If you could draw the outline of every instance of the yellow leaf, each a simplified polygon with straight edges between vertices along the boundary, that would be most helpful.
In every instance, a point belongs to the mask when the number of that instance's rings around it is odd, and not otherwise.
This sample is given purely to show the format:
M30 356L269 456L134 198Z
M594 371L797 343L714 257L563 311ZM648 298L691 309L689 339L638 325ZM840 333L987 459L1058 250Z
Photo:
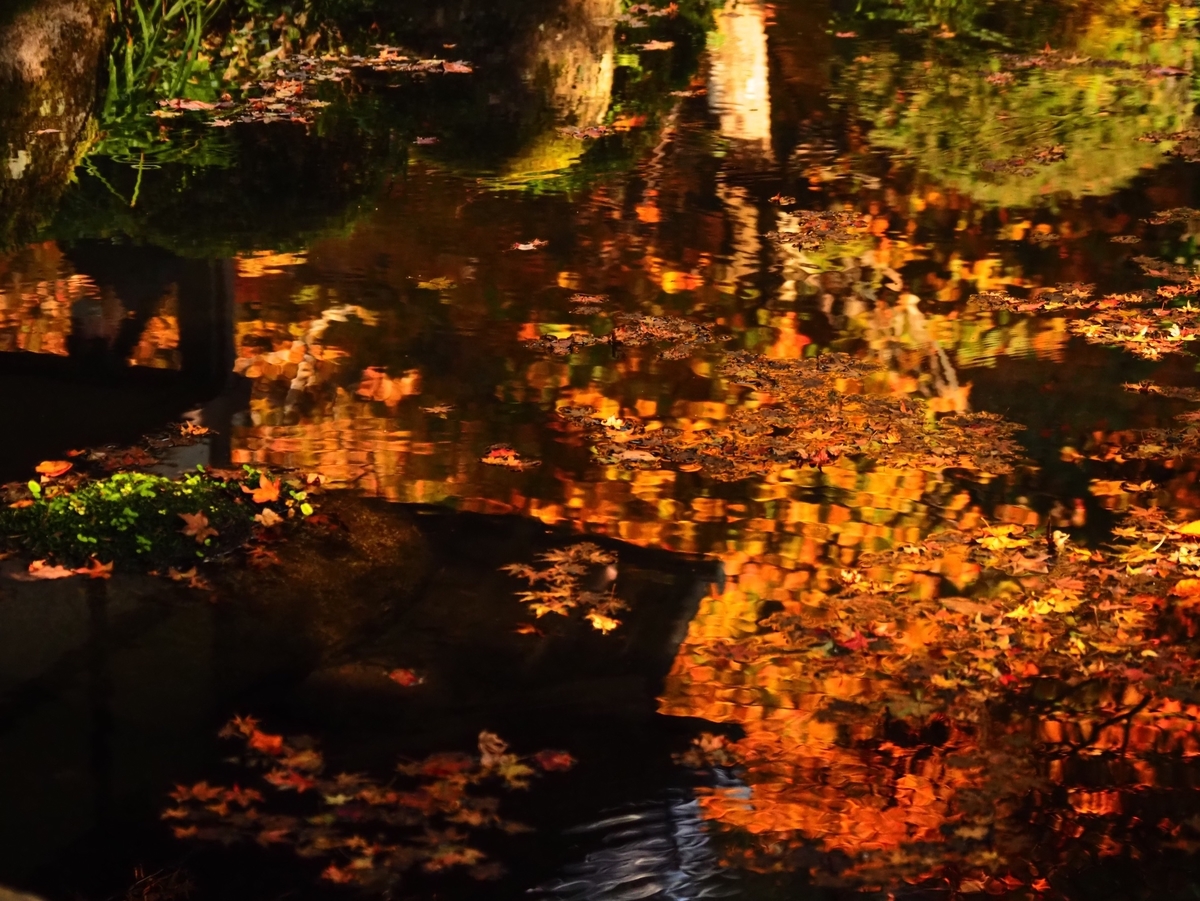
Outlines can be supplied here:
M606 634L619 626L620 622L616 619L594 612L587 615L588 620L594 628Z

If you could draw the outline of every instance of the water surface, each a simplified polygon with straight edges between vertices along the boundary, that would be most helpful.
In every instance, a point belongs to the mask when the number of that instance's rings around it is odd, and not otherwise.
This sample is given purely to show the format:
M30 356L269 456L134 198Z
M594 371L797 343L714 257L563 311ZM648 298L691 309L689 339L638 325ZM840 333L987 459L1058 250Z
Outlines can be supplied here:
M564 789L516 802L543 834L608 823L498 849L511 874L495 891L578 898L818 896L1195 897L1197 820L1193 691L1142 686L1154 701L1121 707L1127 678L1101 674L982 703L895 695L887 674L818 679L801 656L741 660L729 649L762 633L769 614L836 605L840 583L862 554L883 552L979 522L1068 531L1082 546L1101 542L1131 505L1162 507L1179 523L1197 518L1193 458L1115 462L1104 450L1193 408L1186 400L1126 390L1126 382L1185 389L1200 384L1190 352L1142 356L1074 335L1072 310L992 310L975 295L1003 291L1021 298L1080 282L1100 296L1159 286L1135 258L1150 256L1194 275L1196 217L1152 225L1155 212L1198 205L1195 163L1152 138L1194 127L1196 10L1186 3L685 3L666 16L603 0L565 0L516 11L497 4L431 4L382 23L422 54L449 46L476 71L432 76L362 75L318 89L326 105L311 122L209 126L202 115L165 121L159 158L101 143L86 156L35 238L0 257L0 371L21 436L0 454L6 477L23 478L39 459L161 428L190 409L218 433L203 462L268 465L320 474L328 488L418 508L438 560L417 617L341 652L342 673L286 672L250 691L205 691L205 712L156 749L153 779L135 780L112 810L76 811L72 797L109 792L92 773L47 804L80 821L74 841L36 838L0 872L57 896L116 885L130 862L177 866L182 853L152 818L170 781L197 778L216 752L215 725L248 703L326 741L355 766L455 746L502 721L524 747L566 746L581 764ZM589 406L596 417L702 435L763 400L721 372L736 351L787 362L843 351L873 370L851 393L924 399L933 418L984 411L1021 425L1023 460L1006 473L924 465L863 468L849 457L724 481L702 467L603 460L561 409ZM603 671L604 637L582 631L572 648L490 696L478 687L525 652L480 636L514 627L522 611L496 569L573 535L615 542L632 621L677 643ZM282 852L204 855L200 896L234 897L226 878L241 867L257 874L237 897L310 897L321 868L291 872ZM22 674L4 740L40 780L55 778L36 750L51 738L24 725L76 690L62 664L40 707ZM353 701L353 666L420 666L433 694ZM712 341L611 341L628 317L672 317L709 328ZM742 739L744 755L691 769L671 762L702 731ZM949 571L915 580L910 597L970 595L969 580ZM86 647L109 650L140 678L174 663L124 657L119 638L91 633ZM115 822L130 836L99 843L117 862L61 869ZM130 699L143 724L120 734L136 742L177 699ZM188 608L167 618L181 641L222 623ZM421 897L493 890L433 880L408 887ZM539 465L519 470L482 462L498 444ZM515 517L517 538L468 514ZM533 676L575 687L541 697ZM1095 487L1151 481L1151 494ZM94 696L88 717L122 717ZM467 626L437 618L438 604L453 606Z

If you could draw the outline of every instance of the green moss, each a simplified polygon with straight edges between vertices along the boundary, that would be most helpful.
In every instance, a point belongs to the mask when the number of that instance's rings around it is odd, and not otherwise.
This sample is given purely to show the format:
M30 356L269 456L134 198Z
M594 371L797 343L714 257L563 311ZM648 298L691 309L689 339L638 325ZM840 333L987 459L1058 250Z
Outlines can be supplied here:
M9 545L37 558L48 558L63 565L82 566L92 557L127 569L190 565L238 547L251 535L255 517L264 507L251 501L241 486L255 487L263 476L251 469L245 482L222 481L199 471L179 479L140 473L121 473L61 490L29 483L35 496L32 505L0 511L0 529ZM198 541L196 535L183 534L188 525L182 515L192 516L203 513L209 527L217 532ZM279 513L304 501L303 494L285 489L279 502L270 505Z

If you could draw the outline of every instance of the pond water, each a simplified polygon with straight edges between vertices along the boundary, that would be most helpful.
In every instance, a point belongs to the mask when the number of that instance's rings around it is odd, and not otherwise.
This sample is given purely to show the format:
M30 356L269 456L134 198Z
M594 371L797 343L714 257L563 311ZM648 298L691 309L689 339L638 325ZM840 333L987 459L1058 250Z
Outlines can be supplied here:
M1200 894L1200 684L1195 667L1198 488L1195 240L1200 228L1194 52L1200 13L1188 2L718 0L634 5L615 0L333 5L348 51L294 43L226 97L199 75L172 97L117 115L94 80L64 80L62 102L7 116L9 249L0 254L0 478L25 482L38 461L163 433L184 416L213 433L170 456L173 467L252 465L315 475L347 545L298 538L276 568L215 575L212 596L134 572L103 582L8 583L0 596L0 792L6 811L0 881L54 898L527 897L590 899L840 897L1193 898ZM496 731L520 753L562 748L578 762L503 797L501 811L535 831L474 835L471 817L450 818L504 873L486 868L431 825L410 872L353 795L285 790L261 823L208 824L203 793L167 799L175 784L261 784L262 772L239 770L217 729L237 713L302 749L322 747L330 765L391 786L396 758L471 751L481 730ZM530 579L500 569L591 542L567 592L578 609L537 619L517 598Z

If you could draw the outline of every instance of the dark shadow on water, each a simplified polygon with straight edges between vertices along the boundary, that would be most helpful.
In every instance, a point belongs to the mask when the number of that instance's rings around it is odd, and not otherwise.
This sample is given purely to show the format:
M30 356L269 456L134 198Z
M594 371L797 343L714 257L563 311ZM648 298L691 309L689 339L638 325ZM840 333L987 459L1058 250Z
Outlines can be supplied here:
M252 712L280 732L315 736L335 770L386 773L398 757L471 748L480 729L497 731L522 753L555 746L581 758L578 768L504 801L513 818L537 827L537 835L505 837L490 851L519 863L499 885L460 884L453 897L516 897L532 885L543 885L546 897L580 897L559 872L596 875L607 867L627 889L674 860L675 881L715 877L688 795L691 780L670 763L697 728L690 720L656 716L654 700L676 651L675 639L718 574L707 564L611 542L620 555L617 589L631 606L624 627L605 637L573 618L543 618L544 638L515 634L516 623L527 618L500 566L562 544L567 537L528 520L366 504L346 498L332 502L339 518L371 533L372 549L337 558L340 579L306 586L288 571L234 576L235 595L214 604L153 578L118 577L108 584L4 584L0 713L0 756L25 778L4 782L5 834L0 842L0 878L58 897L107 897L127 885L134 868L185 865L211 898L321 897L311 865L274 852L187 850L156 818L173 783L223 778L217 727L232 714ZM389 669L404 666L428 675L425 684L404 690L386 678ZM316 544L296 553L340 554L334 545ZM388 555L427 563L395 570ZM303 601L305 590L336 603ZM286 610L276 600L286 594L294 599Z

